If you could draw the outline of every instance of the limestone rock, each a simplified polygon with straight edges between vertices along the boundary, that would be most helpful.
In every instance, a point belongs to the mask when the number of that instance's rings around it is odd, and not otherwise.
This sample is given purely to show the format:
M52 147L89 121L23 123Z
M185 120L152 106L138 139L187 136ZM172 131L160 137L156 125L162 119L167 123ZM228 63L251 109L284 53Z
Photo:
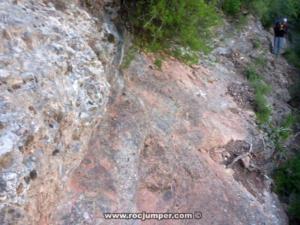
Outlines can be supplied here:
M124 86L108 107L106 117L99 125L91 139L87 154L71 176L66 195L62 198L52 216L52 224L160 224L159 221L151 220L142 222L129 220L113 221L104 220L101 215L106 212L190 212L201 211L203 216L201 220L169 220L167 224L249 224L287 224L286 217L277 199L263 183L259 188L255 188L255 179L244 184L237 181L231 173L224 169L224 165L208 156L211 150L217 155L217 149L233 140L241 140L239 146L249 149L243 140L247 139L252 125L247 113L237 114L234 109L238 107L227 93L227 85L237 78L220 65L209 68L201 67L191 68L171 59L164 61L161 72L153 69L154 58L139 53L124 74Z
M88 142L92 129L105 112L110 86L106 78L107 74L105 66L98 58L94 50L89 44L91 40L97 43L101 43L103 55L113 58L114 46L103 39L111 32L105 24L99 25L96 19L75 4L70 4L62 11L56 9L53 4L40 1L0 1L0 120L1 124L0 137L0 175L1 185L0 224L18 224L8 220L7 207L18 211L18 215L14 220L22 217L22 224L33 224L43 220L43 216L37 212L44 209L51 209L51 202L60 197L54 191L63 190L63 185L62 181L68 179L68 174L79 162ZM27 206L27 213L16 210L16 205ZM55 151L60 153L54 156ZM48 192L47 196L42 193Z

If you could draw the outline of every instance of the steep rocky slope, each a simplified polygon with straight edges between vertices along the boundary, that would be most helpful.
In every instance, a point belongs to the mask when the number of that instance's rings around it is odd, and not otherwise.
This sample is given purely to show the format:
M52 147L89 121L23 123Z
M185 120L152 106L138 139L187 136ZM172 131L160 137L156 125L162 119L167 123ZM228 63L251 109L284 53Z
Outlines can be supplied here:
M287 224L286 216L277 199L270 189L270 178L261 171L268 171L268 160L272 154L272 146L264 146L263 134L257 129L253 108L243 106L243 90L248 90L247 82L238 68L256 52L250 41L249 29L240 34L227 38L231 43L225 41L205 60L198 65L189 67L171 58L164 61L161 71L155 68L153 55L141 53L136 55L129 68L119 71L123 56L122 38L112 21L114 14L101 11L104 3L100 1L97 9L102 13L96 19L77 3L63 5L23 0L19 1L0 1L0 27L1 31L0 54L0 133L0 164L1 168L0 189L0 224L73 224L197 224L272 225ZM162 221L104 220L103 212L141 212L187 212L202 211L202 220L168 220ZM288 82L286 73L290 68L281 58L277 68L269 66L266 79L277 88L269 99L285 110L279 111L285 114L287 107L284 102L289 98L286 89ZM254 22L247 27L257 26L262 43L269 44L266 34L258 24ZM243 154L242 163L231 164L235 158Z

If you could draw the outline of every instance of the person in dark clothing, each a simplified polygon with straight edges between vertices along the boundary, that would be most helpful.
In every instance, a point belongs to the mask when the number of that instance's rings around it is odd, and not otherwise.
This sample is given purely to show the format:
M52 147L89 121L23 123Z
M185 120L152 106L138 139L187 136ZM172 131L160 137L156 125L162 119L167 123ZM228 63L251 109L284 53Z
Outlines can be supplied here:
M274 44L273 53L277 56L279 55L281 50L284 46L285 41L285 37L287 33L288 29L287 20L285 17L283 20L284 21L278 22L277 21L274 27Z

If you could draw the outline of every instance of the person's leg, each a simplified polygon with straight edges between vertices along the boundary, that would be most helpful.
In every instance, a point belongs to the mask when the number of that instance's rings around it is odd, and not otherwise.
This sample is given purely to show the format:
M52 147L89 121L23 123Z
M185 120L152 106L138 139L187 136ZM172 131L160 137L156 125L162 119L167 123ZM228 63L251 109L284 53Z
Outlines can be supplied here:
M279 38L278 37L274 37L274 49L273 53L276 55L278 55L279 43Z
M284 46L284 41L285 41L283 37L282 37L280 38L279 39L279 47L278 54L280 54Z
M275 54L276 42L276 37L274 36L273 42L273 46L272 53Z

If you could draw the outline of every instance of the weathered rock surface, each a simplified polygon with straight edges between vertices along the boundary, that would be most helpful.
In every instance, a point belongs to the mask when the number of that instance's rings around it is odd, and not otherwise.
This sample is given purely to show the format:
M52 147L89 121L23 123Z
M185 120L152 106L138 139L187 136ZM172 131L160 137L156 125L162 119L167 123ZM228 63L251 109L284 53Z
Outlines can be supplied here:
M242 168L238 172L226 167L227 161L248 150L249 144L253 145L253 154L264 154L259 134L254 123L255 115L251 109L243 109L228 92L228 87L234 83L245 84L245 79L233 68L222 62L204 66L188 67L173 59L167 59L163 64L161 71L155 69L153 55L137 54L130 67L121 73L117 70L119 62L122 58L121 40L114 26L104 14L98 21L75 3L55 10L55 4L25 1L0 1L0 85L0 195L0 224L44 225L49 224L74 225L93 224L186 224L287 225L286 217L276 197L270 190L269 180L258 172ZM104 220L103 212L187 212L202 211L202 220L169 220L159 221L151 220L143 222L136 220ZM244 164L251 165L251 159L243 159Z
M248 121L252 114L242 113L232 99L226 93L226 87L230 81L238 79L223 67L210 70L200 67L192 69L181 64L174 60L165 61L162 71L153 70L154 66L151 57L143 55L138 55L124 75L125 86L121 93L109 106L105 117L92 136L87 153L79 166L71 177L65 197L60 203L53 217L54 224L139 224L139 221L105 221L102 217L102 212L189 212L200 211L204 214L202 220L182 221L144 221L145 224L278 224L286 224L285 216L277 201L276 197L270 192L267 180L262 180L262 187L256 187L254 183L250 182L254 187L251 191L235 180L231 169L226 170L217 160L213 160L210 154L215 155L221 154L217 149L233 140L248 140L250 136L248 130L252 125Z
M96 50L110 58L114 50L114 45L106 41L109 30L105 23L98 25L98 21L76 5L71 5L63 12L55 9L52 3L45 4L38 1L0 1L0 120L1 124L0 149L0 189L1 203L0 224L47 224L46 219L58 200L63 188L63 184L68 180L69 174L80 162L93 128L100 117L104 114L109 93L109 84L106 79L104 60L99 61ZM92 46L95 42L99 46Z

